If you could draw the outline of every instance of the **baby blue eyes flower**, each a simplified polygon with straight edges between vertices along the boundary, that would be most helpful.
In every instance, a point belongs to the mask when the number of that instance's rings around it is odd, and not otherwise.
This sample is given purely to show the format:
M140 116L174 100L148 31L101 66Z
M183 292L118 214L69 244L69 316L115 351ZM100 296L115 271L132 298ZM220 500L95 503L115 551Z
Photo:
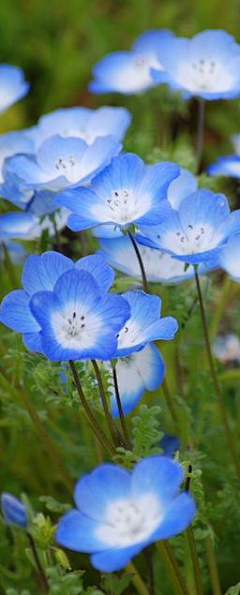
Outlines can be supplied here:
M163 224L153 227L149 227L141 226L141 232L146 236L145 240L142 236L138 237L139 241L143 243L167 252L180 260L190 264L195 264L207 262L215 259L230 236L240 230L240 210L231 213L229 207L226 197L222 194L216 194L210 191L203 189L185 198L181 203L178 211L174 211Z
M164 361L156 346L151 343L145 346L142 350L131 354L126 357L119 357L116 364L116 373L122 408L125 415L131 412L144 394L146 390L153 391L157 389L161 384L164 378L165 370L165 366ZM111 413L113 417L119 417L119 410L117 404L114 388L111 389Z
M178 324L175 318L171 316L160 318L162 300L157 296L148 295L142 291L128 291L122 295L130 307L130 316L123 328L119 331L117 336L118 340L118 344L116 353L116 357L120 357L128 355L143 348L146 344L156 340L172 340L178 329Z
M41 328L33 314L30 308L30 304L32 297L36 294L46 293L52 297L55 285L60 278L68 271L86 271L96 283L98 294L101 286L102 295L107 292L113 281L114 273L101 256L97 255L90 256L79 259L75 264L68 258L56 252L48 252L41 255L32 255L28 257L23 267L22 282L24 290L16 290L7 295L3 300L0 311L0 318L1 322L13 330L22 333L24 342L27 348L33 351L43 352L43 348L40 334ZM72 319L70 324L67 318L66 326L71 328ZM74 316L75 326L79 323ZM85 324L83 320L80 324Z
M166 30L150 30L139 36L133 45L130 51L120 51L114 52L104 57L100 61L93 69L93 80L89 86L90 91L97 94L112 92L122 93L127 95L132 94L136 94L155 86L155 84L150 74L150 68L153 67L162 70L161 59L161 51L167 39L173 37L173 33Z
M164 456L152 456L144 459L137 464L131 473L114 464L105 464L101 465L80 479L75 488L74 497L77 508L70 511L61 518L56 533L56 541L61 545L72 550L91 554L91 562L94 567L103 572L110 572L120 570L135 556L149 544L162 539L167 539L182 532L191 522L195 514L196 508L193 498L186 492L179 493L179 488L183 478L183 470L181 465Z
M27 512L26 508L21 502L21 501L14 496L9 493L1 493L1 509L4 521L8 524L13 524L18 526L22 528L26 528L28 523Z
M227 99L231 99L240 95L240 47L231 35L221 30L206 30L196 35L191 39L183 38L169 37L165 42L162 48L161 55L161 61L164 71L154 68L151 69L151 74L155 82L164 83L168 83L172 89L177 89L182 90L186 99L192 96L196 96L208 100Z
M167 188L172 180L179 175L180 167L172 163L164 162L148 166L136 155L130 153L121 155L113 159L110 165L92 181L91 188L84 188L66 189L57 198L55 202L57 206L65 206L74 214L69 217L68 226L74 231L86 229L102 224L114 224L124 229L133 224L155 225L163 220L171 210L170 204L166 199Z
M23 97L28 93L29 89L29 83L25 82L23 71L18 67L6 64L0 64L0 112L3 112L13 104Z
M228 241L219 254L218 261L218 265L228 273L232 279L239 283L240 281L240 233L230 237Z
M59 230L65 226L68 216L68 212L63 209L55 214L55 227L51 220L46 216L42 221L40 217L28 212L11 212L0 215L0 240L16 239L29 240L39 238L44 230L47 230L50 236L56 235L56 228Z

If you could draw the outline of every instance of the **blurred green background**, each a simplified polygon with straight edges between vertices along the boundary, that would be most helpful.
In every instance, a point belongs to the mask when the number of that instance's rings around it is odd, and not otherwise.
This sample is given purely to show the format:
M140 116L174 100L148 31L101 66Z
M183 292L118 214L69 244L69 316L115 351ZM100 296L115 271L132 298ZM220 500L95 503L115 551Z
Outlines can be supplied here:
M118 95L93 96L87 90L92 66L106 53L120 49L128 49L136 37L143 31L150 28L171 28L176 34L191 36L197 32L206 28L224 28L240 41L239 22L240 0L232 0L224 7L221 0L206 0L194 2L186 0L71 0L64 2L57 0L0 0L0 61L20 65L23 69L31 85L30 95L0 117L0 130L3 131L22 127L34 123L41 114L61 106L82 105L93 107L103 104L126 105L134 115L133 131L137 131L145 125L151 131L156 130L156 122L151 120L151 115L157 107L161 114L161 106L164 113L171 108L172 128L174 123L173 110L177 109L177 133L180 129L188 132L189 125L194 127L194 118L184 105L158 100L163 92L160 88L139 96L126 97ZM208 134L208 145L229 151L228 137L231 133L240 131L240 114L238 101L210 103L207 114ZM159 140L155 138L153 144L157 145ZM149 105L155 109L149 110Z

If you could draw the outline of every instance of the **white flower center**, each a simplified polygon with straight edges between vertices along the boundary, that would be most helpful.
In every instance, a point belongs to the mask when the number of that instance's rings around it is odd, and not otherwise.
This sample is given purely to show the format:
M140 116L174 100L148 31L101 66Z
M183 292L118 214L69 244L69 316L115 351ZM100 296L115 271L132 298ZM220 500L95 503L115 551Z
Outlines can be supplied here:
M120 331L117 335L118 343L118 349L121 349L130 347L134 345L138 345L139 341L140 333L142 331L137 324L133 320L129 319L126 324Z
M107 507L105 519L104 523L98 526L96 533L96 537L102 541L108 546L113 547L126 547L145 540L155 531L163 517L159 502L156 495L149 493L136 499L120 499L110 503Z
M157 234L157 241L161 241L162 247L170 250L174 253L180 255L187 255L206 252L218 246L222 238L222 234L215 229L210 225L204 222L205 223L199 223L195 225L187 224L184 230L179 229L175 230L171 230L162 236L161 234Z
M76 162L75 156L72 154L69 155L64 157L59 157L55 163L55 168L57 171L59 176L60 175L64 175L69 181L73 183L79 179L79 166Z
M96 342L99 333L103 331L102 324L102 319L81 305L72 304L68 304L63 310L57 311L52 314L50 323L56 339L63 347L71 349L84 349L93 346Z
M182 83L184 80L184 86L191 92L197 91L216 92L223 92L228 90L232 83L232 77L231 73L227 71L226 66L212 59L208 60L202 58L198 60L192 60L189 62L181 64L177 78Z

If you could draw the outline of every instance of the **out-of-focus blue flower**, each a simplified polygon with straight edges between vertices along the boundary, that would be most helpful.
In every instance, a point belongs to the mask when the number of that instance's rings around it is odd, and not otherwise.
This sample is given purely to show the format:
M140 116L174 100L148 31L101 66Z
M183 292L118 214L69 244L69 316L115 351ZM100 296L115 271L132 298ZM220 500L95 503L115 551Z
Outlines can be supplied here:
M89 108L83 107L62 108L49 113L41 117L36 127L32 129L32 136L34 139L36 148L45 140L51 136L58 135L65 138L81 138L89 145L93 144L98 137L113 136L118 142L122 140L131 122L131 114L126 108L118 107L112 107L104 106L94 110Z
M94 80L90 83L89 88L92 93L102 93L115 92L122 93L127 95L139 93L156 85L150 74L150 67L162 70L161 57L161 53L166 40L173 37L173 33L167 30L149 30L139 36L133 45L130 51L118 51L107 55L99 61L92 71Z
M11 212L0 215L0 242L11 239L33 240L41 236L43 231L47 230L50 236L55 235L55 227L52 220L47 216L42 220L34 214L27 212ZM54 215L56 228L60 231L65 225L69 214L67 210L62 209Z
M27 253L23 246L15 242L12 242L8 240L4 240L4 246L3 247L3 243L0 238L0 263L4 261L6 257L4 247L7 249L7 252L12 262L17 265L22 262L25 258L27 254Z
M194 277L194 268L190 265L186 270L185 263L175 258L169 254L163 251L139 244L138 247L147 277L149 282L158 283L163 283L168 285L177 284L188 280ZM108 263L118 270L128 275L137 279L142 280L141 273L138 260L129 237L125 236L115 239L101 239L100 244L102 250L99 253L106 257ZM199 274L208 272L209 268L208 264L199 265Z
M68 226L75 231L93 227L102 224L113 224L123 229L127 229L129 225L134 224L156 225L165 219L171 210L170 203L166 200L168 187L171 181L179 175L179 165L167 162L163 162L148 166L135 154L127 153L114 158L111 164L92 181L91 188L84 188L66 189L56 198L56 205L65 206L74 214L69 217Z
M124 415L129 413L134 409L146 390L153 391L157 389L161 384L163 380L165 372L165 366L164 361L156 346L151 343L144 347L141 351L132 354L126 357L118 358L116 365L116 373L122 408ZM114 387L112 385L111 392L111 413L113 417L119 417L119 412Z
M240 155L231 154L231 155L218 157L217 161L209 166L207 170L210 176L224 176L236 178L240 178Z
M140 461L130 473L115 464L103 464L81 478L76 485L74 495L77 508L70 511L61 518L56 533L56 541L61 545L75 551L90 553L92 565L100 571L109 572L120 570L147 545L158 540L167 539L182 532L191 522L195 514L196 507L193 498L186 492L179 493L179 488L183 478L183 470L181 465L164 456L151 456Z
M236 365L239 367L240 363L240 341L238 336L232 333L230 333L223 336L218 336L213 343L213 353L223 364L227 364Z
M168 434L165 434L161 440L160 441L160 445L163 450L164 455L172 458L175 454L180 448L180 439L176 436Z
M147 237L138 236L139 241L143 243L159 249L166 252L187 263L196 264L214 260L218 255L230 236L240 230L240 209L231 213L227 199L223 194L216 194L208 190L201 189L195 193L185 198L181 203L178 211L174 211L165 222L157 226L141 226L141 233Z
M75 352L77 353L77 345L82 351L85 345L94 344L95 350L100 349L106 338L105 350L112 357L113 344L116 351L117 343L116 334L129 316L129 305L123 298L113 295L106 297L106 293L113 281L114 273L101 256L93 255L79 259L74 265L72 260L56 252L46 252L40 256L32 255L28 257L23 267L22 280L24 290L16 290L7 295L3 300L0 311L0 320L8 327L23 334L24 343L28 349L44 353L50 349L53 359L55 354L57 360L64 360L66 357L58 357L58 350L64 355L71 351L71 345L75 345ZM49 327L44 334L41 330L45 323ZM66 276L66 272L79 273L71 276ZM62 346L57 342L61 334ZM91 305L96 306L96 311L92 312ZM104 349L100 359L104 359ZM75 296L75 291L79 290L80 283L80 291ZM109 319L106 318L109 307ZM80 314L80 306L84 312ZM113 329L111 335L109 327ZM46 333L52 335L47 338ZM104 323L106 327L103 331ZM91 330L89 325L91 321Z
M225 245L219 254L218 259L218 265L223 269L229 274L231 278L237 282L240 282L240 232L230 237Z
M18 526L22 528L26 528L28 523L27 512L26 507L21 503L22 502L10 493L1 493L1 509L4 520L7 524L13 524Z
M172 89L177 89L182 90L186 99L192 96L196 96L207 100L230 99L240 96L240 47L232 36L222 30L206 30L195 35L192 39L172 37L167 37L162 47L161 56L162 71L155 67L151 68L151 74L155 83L168 83Z
M159 340L172 340L178 329L178 324L176 319L170 316L160 318L162 301L157 295L149 295L140 290L133 290L123 294L124 299L127 301L130 307L130 316L118 333L118 342L115 357L122 357L138 351L151 342Z
M12 65L6 64L0 64L0 112L3 112L13 104L23 97L28 93L30 85L25 81L23 72L21 68Z
M49 203L47 213L50 209L54 210L53 199L56 193L69 186L74 186L87 183L111 161L112 157L120 151L122 145L113 137L109 136L97 138L90 147L84 140L77 138L64 138L59 135L55 135L44 141L35 154L20 154L7 158L4 163L3 172L5 183L2 187L2 196L10 201L12 195L16 205L15 191L19 191L18 204L23 202L25 207L33 200L34 193L45 192Z

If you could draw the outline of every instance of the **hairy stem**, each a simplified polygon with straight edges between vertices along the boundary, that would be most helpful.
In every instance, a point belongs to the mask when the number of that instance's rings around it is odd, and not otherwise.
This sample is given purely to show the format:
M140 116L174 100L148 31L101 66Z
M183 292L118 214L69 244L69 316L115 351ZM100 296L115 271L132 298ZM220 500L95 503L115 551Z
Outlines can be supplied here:
M125 568L126 572L132 575L131 580L131 581L135 587L138 594L141 595L150 595L149 591L142 579L136 568L132 562L129 562Z
M125 419L122 407L121 399L119 389L117 377L116 367L112 364L113 377L115 394L118 408L121 425L123 433L127 448L131 449L131 444Z
M216 559L215 554L211 540L210 536L208 535L205 539L205 544L208 563L210 573L212 588L212 595L222 595L221 586L219 576Z
M160 553L168 574L168 576L174 590L175 595L190 595L190 594L183 578L176 559L169 544L167 540L163 540L156 543L158 549Z
M47 579L38 554L34 539L33 538L32 536L28 531L27 534L29 541L30 547L32 551L33 556L41 581L42 585L44 589L45 593L49 593L49 587Z
M186 530L186 532L189 548L191 555L192 562L195 580L196 590L197 595L204 595L203 592L203 588L201 574L199 563L198 555L195 542L193 531L191 526L189 526Z
M95 373L100 393L100 396L106 420L109 430L111 436L114 443L118 446L122 444L122 438L109 411L106 395L102 380L101 374L96 360L91 360Z
M148 283L146 274L143 262L138 245L134 237L131 233L132 232L128 231L128 235L131 241L136 254L136 255L139 265L141 273L142 279L143 288L146 293L150 293Z

